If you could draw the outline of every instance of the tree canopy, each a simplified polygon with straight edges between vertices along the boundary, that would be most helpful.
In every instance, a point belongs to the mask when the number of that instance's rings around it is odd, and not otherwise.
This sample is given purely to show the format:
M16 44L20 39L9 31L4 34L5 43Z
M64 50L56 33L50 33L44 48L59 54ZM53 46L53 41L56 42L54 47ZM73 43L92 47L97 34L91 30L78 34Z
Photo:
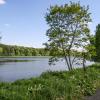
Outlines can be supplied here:
M96 53L96 61L100 62L100 24L98 24L96 28L96 37L95 35L96 39L95 41Z
M57 58L63 56L67 64L69 70L72 70L73 63L75 60L77 54L74 54L75 56L72 60L71 53L72 50L77 51L78 48L82 48L82 51L88 43L89 42L88 40L90 31L88 27L88 23L91 22L90 14L89 11L89 7L81 6L79 2L77 3L71 2L68 4L63 5L59 6L58 5L54 6L51 6L47 13L46 14L46 18L45 16L48 26L49 24L49 29L47 31L46 35L47 35L49 39L47 43L46 42L46 46L50 51L52 55L52 59L51 57L50 62L56 61L60 60Z

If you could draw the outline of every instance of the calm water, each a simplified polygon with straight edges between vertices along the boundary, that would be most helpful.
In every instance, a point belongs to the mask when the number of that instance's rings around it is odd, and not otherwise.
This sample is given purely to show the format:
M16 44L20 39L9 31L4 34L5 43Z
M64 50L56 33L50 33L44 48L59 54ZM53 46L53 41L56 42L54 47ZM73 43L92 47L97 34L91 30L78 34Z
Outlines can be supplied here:
M66 65L64 61L60 61L55 64L57 65L52 65L51 67L48 63L49 58L47 57L31 57L27 58L0 58L0 61L3 61L1 62L0 63L0 81L14 81L20 79L24 79L34 77L41 75L42 72L45 72L49 70L54 71L67 70L67 69ZM28 60L30 61L16 62L11 62L8 60ZM87 61L86 63L87 65L91 64L91 62ZM81 65L77 66L80 67L81 67Z

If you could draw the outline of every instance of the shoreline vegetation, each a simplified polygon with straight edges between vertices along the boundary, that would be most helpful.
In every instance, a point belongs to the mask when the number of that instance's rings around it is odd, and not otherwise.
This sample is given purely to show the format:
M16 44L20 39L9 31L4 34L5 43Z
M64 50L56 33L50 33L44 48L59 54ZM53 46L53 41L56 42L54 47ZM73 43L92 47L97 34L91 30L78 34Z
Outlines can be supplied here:
M87 70L85 73L82 68L79 68L72 71L66 71L56 72L58 71L52 72L47 72L43 73L40 77L32 78L28 79L18 80L14 82L7 82L9 83L4 82L0 82L0 100L82 100L82 99L84 100L84 97L87 96L93 95L95 93L96 89L100 88L100 64L94 64L88 67L87 66Z
M25 59L27 60L23 59L19 59L21 60L17 59L6 59L9 58L35 58L33 57L38 58L38 57L41 58L50 58L50 56L0 56L0 58L6 58L4 59L0 59L0 63L7 62L28 62L35 61L37 60L33 60Z
M36 61L34 60L3 60L1 61L0 62L0 63L7 62L27 62Z
M8 58L6 57L11 58L9 57L13 58L17 58L17 57L21 58L26 57L24 58L31 57L49 57L53 56L52 52L50 50L46 48L40 48L26 47L22 46L12 45L0 44L0 58L4 58L4 57ZM73 56L73 54L77 54L77 57L82 57L81 52L72 50L71 52L71 56ZM60 51L60 53L63 53L63 51ZM63 57L61 56L63 55L59 56L59 57Z
M52 57L50 56L44 56L39 55L35 56L0 56L0 58L26 58L31 57L29 58L36 57Z

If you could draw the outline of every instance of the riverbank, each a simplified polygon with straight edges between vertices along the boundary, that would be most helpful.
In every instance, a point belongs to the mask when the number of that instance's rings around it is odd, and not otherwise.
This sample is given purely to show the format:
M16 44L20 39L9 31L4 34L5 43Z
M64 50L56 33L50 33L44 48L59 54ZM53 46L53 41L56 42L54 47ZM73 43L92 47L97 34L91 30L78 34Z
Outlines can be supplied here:
M19 59L21 60L17 59L7 59L10 58L35 58L33 57L38 58L50 58L50 56L0 56L0 58L4 58L5 59L0 59L0 63L3 62L24 62L34 61L36 60L31 60L25 59L27 60L23 59Z
M43 73L40 77L23 80L19 80L12 83L0 83L0 100L82 100L85 96L89 96L94 94L95 93L97 88L100 88L100 65L93 65L87 68L87 72L85 74L84 71L81 69L77 69L73 71L69 72L70 71L54 72L49 72Z
M31 58L35 57L48 58L52 56L50 56L0 56L0 58Z

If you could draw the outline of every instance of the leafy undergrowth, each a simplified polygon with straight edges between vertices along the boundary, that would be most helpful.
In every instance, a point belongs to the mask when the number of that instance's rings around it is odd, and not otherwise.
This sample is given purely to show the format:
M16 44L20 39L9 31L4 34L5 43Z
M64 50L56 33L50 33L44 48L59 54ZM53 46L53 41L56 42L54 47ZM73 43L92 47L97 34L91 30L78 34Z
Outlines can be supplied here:
M0 83L0 100L82 100L84 96L91 95L93 95L94 92L95 94L96 88L100 88L100 65L93 65L87 68L87 72L85 74L84 71L81 69L77 69L70 72L66 71L60 72L49 72L43 73L40 77L28 79L26 80L19 80L12 83Z

